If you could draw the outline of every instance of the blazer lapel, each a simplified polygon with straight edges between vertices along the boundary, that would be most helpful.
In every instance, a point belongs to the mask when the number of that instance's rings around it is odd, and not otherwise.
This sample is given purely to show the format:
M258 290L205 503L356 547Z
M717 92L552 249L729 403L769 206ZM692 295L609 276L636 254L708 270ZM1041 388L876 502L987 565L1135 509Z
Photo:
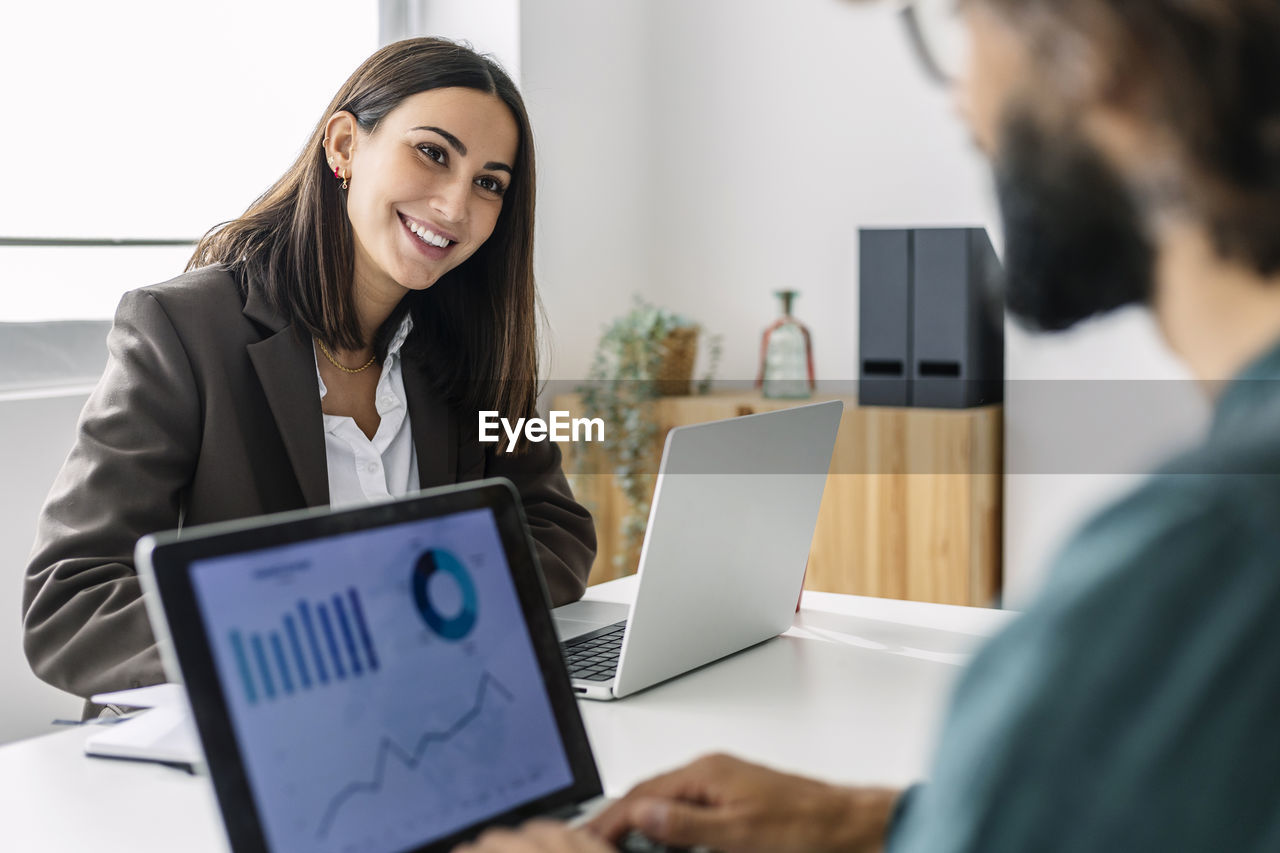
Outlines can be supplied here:
M420 488L427 488L456 483L457 466L458 425L450 408L429 390L424 369L416 359L404 358L401 363L403 381L419 471Z
M322 412L316 379L314 357L306 338L301 336L263 301L256 288L250 285L244 314L275 332L264 340L248 345L247 350L282 438L291 465L307 505L320 506L330 503Z

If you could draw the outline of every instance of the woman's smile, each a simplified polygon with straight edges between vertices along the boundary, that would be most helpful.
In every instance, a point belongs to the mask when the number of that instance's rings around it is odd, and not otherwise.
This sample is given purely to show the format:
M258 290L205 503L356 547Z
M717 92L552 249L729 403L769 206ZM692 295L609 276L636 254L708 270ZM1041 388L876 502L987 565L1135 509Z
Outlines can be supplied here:
M450 233L441 228L430 225L419 220L413 219L402 213L397 213L411 240L417 249L430 258L437 260L445 258L459 241Z

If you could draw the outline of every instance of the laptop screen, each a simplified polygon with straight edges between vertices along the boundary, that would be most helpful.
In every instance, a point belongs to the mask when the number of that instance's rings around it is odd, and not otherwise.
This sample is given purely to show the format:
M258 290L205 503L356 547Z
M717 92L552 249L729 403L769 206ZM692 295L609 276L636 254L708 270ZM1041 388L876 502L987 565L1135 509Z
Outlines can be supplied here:
M572 785L573 771L492 508L479 508L194 560L187 573L242 767L268 848L274 851L398 851L420 847Z

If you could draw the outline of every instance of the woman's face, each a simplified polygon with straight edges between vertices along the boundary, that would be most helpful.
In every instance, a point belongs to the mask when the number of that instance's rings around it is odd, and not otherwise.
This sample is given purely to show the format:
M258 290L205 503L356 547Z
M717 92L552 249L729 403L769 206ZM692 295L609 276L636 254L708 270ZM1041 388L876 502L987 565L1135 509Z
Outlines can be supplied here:
M358 129L349 115L340 113L330 121L331 151L337 155L335 163L349 179L347 210L354 233L356 285L368 299L399 301L405 289L424 290L465 260L490 237L501 211L504 193L511 182L519 140L517 124L507 106L498 97L468 88L445 88L421 92L407 98L368 133ZM334 123L345 115L349 131Z

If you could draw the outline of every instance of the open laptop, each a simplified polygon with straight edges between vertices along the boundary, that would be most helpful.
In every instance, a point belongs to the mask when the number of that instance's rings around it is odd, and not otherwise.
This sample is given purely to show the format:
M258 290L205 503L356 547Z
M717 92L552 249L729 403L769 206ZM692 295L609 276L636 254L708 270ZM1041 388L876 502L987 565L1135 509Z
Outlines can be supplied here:
M169 678L184 683L231 848L235 851L444 851L493 823L512 824L536 815L564 817L601 794L601 784L564 665L518 497L506 480L492 480L346 511L305 511L143 537L135 554L152 623Z
M631 606L584 601L553 610L576 693L591 699L618 699L778 635L793 622L843 408L837 400L672 429L667 436L639 561L637 594Z

